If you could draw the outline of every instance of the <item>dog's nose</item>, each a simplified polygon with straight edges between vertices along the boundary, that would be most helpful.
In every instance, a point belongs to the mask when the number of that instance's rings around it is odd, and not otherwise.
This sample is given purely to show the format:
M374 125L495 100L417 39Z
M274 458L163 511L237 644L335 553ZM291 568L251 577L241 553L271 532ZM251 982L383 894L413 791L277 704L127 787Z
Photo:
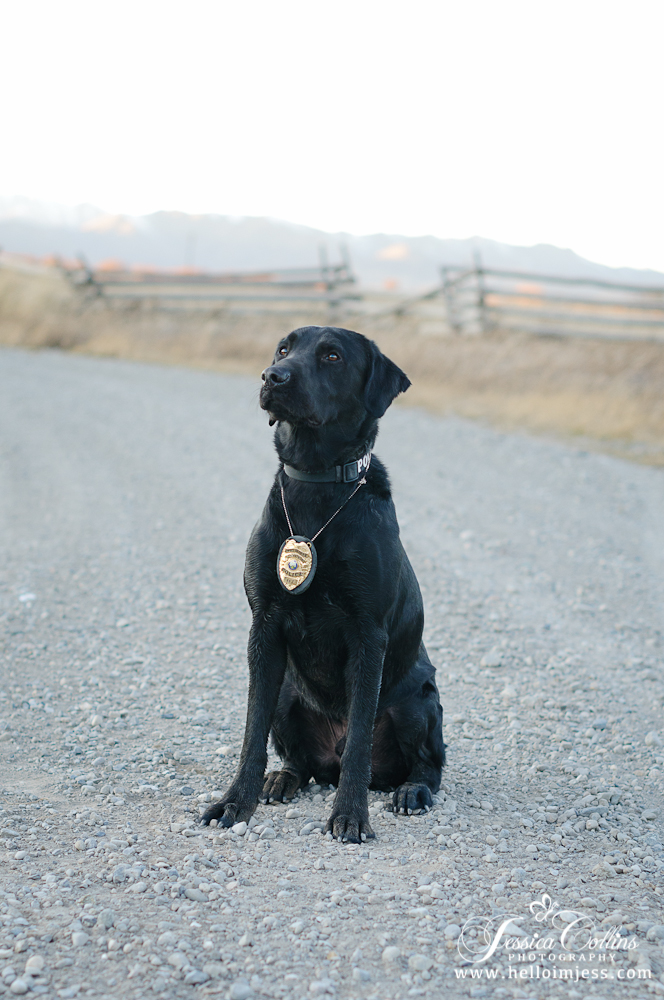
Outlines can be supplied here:
M266 385L279 385L287 382L290 378L290 373L287 369L276 366L270 366L263 371L261 376L263 381Z

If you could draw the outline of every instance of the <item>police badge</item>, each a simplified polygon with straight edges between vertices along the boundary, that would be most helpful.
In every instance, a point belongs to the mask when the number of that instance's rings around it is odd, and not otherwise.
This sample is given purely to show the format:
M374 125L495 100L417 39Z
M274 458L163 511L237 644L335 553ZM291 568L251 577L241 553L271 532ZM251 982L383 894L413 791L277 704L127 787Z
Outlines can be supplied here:
M300 594L307 590L313 580L317 566L317 555L315 547L312 541L302 536L292 536L285 540L280 549L277 561L277 574L282 587L291 594Z

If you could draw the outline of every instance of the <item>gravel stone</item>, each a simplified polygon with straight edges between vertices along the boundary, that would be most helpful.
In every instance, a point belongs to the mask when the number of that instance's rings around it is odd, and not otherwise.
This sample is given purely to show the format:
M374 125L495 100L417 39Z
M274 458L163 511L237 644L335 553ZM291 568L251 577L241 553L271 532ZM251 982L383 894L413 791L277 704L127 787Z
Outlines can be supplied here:
M186 974L184 981L190 985L199 985L207 982L210 978L209 974L204 971L194 969Z
M180 951L176 951L167 956L167 962L172 966L179 971L180 970L188 966L189 964L186 954Z
M333 995L336 993L336 984L332 979L328 978L322 978L324 979L312 981L309 986L309 992L315 996L319 996L328 994Z
M97 918L97 925L101 928L107 930L114 926L115 918L115 914L113 910L109 908L102 909Z
M602 878L614 878L616 873L613 867L608 862L601 862L592 869L593 874Z
M188 899L199 902L207 902L209 897L206 893L197 888L188 888L185 890L185 894Z
M238 980L232 984L229 991L229 1000L248 1000L248 998L252 996L253 992L252 988L249 983L243 980Z
M433 960L431 957L421 954L416 954L409 957L408 962L408 967L413 971L421 972L423 971L427 971L433 966Z

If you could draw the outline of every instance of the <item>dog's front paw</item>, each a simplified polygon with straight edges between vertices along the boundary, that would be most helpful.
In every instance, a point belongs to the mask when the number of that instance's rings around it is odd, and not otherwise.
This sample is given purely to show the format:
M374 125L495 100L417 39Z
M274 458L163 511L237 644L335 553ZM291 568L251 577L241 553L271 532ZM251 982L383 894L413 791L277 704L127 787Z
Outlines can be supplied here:
M392 807L394 813L398 813L411 814L416 812L427 811L431 808L433 801L432 794L428 786L424 784L407 782L398 787L393 794Z
M335 813L327 821L326 832L331 832L335 839L348 843L358 844L369 839L375 838L375 834L370 825L367 816L362 816L351 811Z
M207 825L213 820L217 820L220 826L228 828L239 822L248 822L256 809L257 801L249 802L240 795L231 790L219 801L211 805L201 818L202 824Z
M290 800L301 786L302 782L299 776L288 770L269 772L265 779L261 796L261 800L265 803L274 802L285 802Z

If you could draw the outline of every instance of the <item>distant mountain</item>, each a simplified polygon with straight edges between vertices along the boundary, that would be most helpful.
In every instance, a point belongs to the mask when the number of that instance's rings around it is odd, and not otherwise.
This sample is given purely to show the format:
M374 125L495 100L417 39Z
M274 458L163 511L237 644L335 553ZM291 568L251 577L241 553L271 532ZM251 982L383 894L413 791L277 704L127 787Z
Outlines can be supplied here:
M18 198L0 200L0 249L41 256L54 254L71 259L82 254L93 266L112 259L130 266L189 267L220 271L265 270L276 268L312 266L318 263L322 247L332 264L340 259L340 247L345 245L360 283L366 288L389 288L408 294L437 284L441 265L462 266L470 263L474 252L478 251L485 266L569 277L590 277L627 283L664 285L664 274L653 271L608 267L588 261L571 251L544 244L528 247L517 247L482 238L463 239L441 239L431 236L409 237L393 234L378 234L358 237L343 233L334 234L269 218L194 215L164 211L141 217L110 215L91 205L70 208Z

